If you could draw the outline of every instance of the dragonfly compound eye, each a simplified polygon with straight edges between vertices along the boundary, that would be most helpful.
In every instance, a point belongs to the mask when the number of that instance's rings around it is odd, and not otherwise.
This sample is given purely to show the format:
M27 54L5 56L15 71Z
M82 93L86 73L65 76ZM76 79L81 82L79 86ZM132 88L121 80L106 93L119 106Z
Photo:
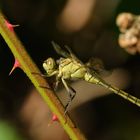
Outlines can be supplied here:
M48 59L44 61L43 66L44 69L48 72L54 70L56 68L56 64L54 59L52 58L48 58Z

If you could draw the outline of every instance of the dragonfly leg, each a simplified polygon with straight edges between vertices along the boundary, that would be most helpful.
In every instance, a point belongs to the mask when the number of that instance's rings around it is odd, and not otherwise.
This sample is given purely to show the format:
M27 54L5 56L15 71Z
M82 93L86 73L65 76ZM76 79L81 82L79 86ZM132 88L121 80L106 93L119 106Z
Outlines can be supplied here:
M70 97L65 107L65 114L66 114L70 105L76 94L76 92L73 88L69 86L69 87L73 93L73 94L74 95L70 94Z
M31 74L36 75L42 76L43 77L47 77L47 75L40 73L35 72L31 72Z
M53 86L54 90L55 91L56 91L58 87L60 80L56 75L56 80L54 84L54 88Z
M42 76L40 77L45 77L46 79L47 75L40 73L32 72L32 74ZM51 90L52 90L50 87L39 85L40 88L45 88Z
M65 107L65 114L66 114L70 105L76 94L76 92L72 87L68 85L64 79L62 77L62 82L68 93L70 98L69 99Z
M42 88L52 90L51 88L46 86L41 86L41 85L38 87Z

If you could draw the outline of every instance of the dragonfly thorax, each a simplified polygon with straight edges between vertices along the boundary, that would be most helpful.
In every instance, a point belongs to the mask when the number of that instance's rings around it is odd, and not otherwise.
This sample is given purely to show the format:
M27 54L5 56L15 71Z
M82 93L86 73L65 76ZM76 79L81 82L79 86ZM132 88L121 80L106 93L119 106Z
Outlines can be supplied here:
M81 65L80 63L76 61L72 58L61 58L59 62L59 70L58 68L59 72L59 75L65 79L69 79L73 80L74 79L83 79L85 74L87 70L86 70L85 66Z

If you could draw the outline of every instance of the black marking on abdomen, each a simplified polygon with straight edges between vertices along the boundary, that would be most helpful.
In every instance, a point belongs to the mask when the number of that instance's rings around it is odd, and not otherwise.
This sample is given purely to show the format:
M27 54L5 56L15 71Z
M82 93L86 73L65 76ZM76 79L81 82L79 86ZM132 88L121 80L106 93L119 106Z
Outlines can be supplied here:
M76 73L77 71L81 69L81 67L78 67L78 68L74 70L72 74Z

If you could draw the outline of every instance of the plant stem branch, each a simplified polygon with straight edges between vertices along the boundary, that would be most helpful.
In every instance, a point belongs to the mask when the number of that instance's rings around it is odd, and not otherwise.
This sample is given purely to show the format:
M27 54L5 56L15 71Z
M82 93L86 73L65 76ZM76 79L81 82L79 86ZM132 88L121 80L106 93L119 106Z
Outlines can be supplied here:
M65 130L72 140L84 140L86 139L77 127L75 127L75 126L67 114L65 116L64 112L64 108L63 106L56 96L53 91L47 88L40 88L43 87L49 87L49 86L45 79L39 75L34 75L33 72L36 73L41 73L26 51L23 45L14 32L9 30L5 23L5 19L1 11L0 14L0 33L4 39L8 46L12 52L15 58L16 59L18 60L20 64L22 69L26 74L32 82L42 97L54 114L56 114L60 122Z

